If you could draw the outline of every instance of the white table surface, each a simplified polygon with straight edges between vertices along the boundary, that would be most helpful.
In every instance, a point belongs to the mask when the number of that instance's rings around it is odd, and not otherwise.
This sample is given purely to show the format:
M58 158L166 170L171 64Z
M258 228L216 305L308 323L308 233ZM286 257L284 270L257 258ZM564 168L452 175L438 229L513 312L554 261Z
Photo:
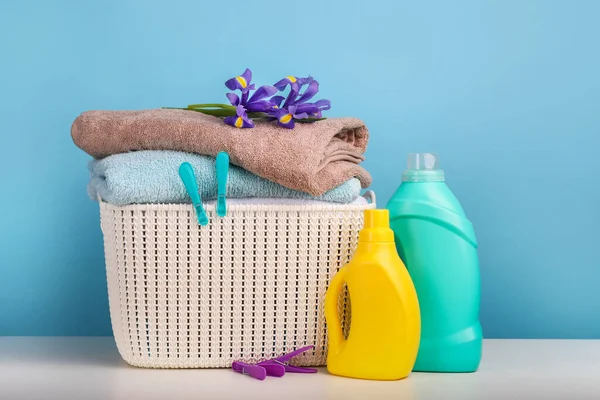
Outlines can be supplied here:
M84 400L101 399L161 399L237 399L241 400L262 399L442 399L545 399L600 399L600 340L485 340L482 364L478 372L470 374L445 374L413 373L406 380L389 382L365 381L331 376L323 368L317 375L288 374L281 378L270 378L260 381L226 370L161 370L141 369L129 366L120 358L112 337L48 337L34 338L0 337L0 399L80 399Z

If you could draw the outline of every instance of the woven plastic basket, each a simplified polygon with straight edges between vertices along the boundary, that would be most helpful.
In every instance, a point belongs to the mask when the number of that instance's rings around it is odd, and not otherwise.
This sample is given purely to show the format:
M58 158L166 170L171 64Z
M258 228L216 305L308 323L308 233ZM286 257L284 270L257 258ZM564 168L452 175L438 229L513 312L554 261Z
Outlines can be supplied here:
M202 227L197 224L193 207L189 204L116 206L100 201L101 223L104 239L111 321L118 350L125 361L134 366L158 368L195 368L228 367L236 360L255 362L278 356L305 345L314 344L316 349L293 360L299 365L325 365L327 340L323 306L327 284L339 268L349 261L357 245L358 233L363 223L363 209L376 207L373 192L366 192L371 201L369 205L229 205L226 218L218 218L212 205L205 206L210 221L209 225ZM341 304L342 319L348 319Z

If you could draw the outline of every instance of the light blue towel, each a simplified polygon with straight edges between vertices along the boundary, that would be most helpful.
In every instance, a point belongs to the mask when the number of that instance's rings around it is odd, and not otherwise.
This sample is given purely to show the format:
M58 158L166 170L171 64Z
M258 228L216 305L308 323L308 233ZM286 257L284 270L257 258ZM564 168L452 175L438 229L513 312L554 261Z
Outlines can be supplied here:
M194 168L201 197L203 201L217 198L217 185L215 161L214 157L175 151L139 151L113 155L97 160L92 160L89 165L91 176L91 180L88 186L88 193L92 199L97 199L99 194L103 201L117 205L144 203L185 203L191 202L177 171L182 162L189 162ZM360 195L361 187L360 181L354 178L320 196L312 196L306 193L290 189L260 177L239 167L230 165L227 197L238 198L256 197L267 198L284 198L305 199L344 203L350 203Z

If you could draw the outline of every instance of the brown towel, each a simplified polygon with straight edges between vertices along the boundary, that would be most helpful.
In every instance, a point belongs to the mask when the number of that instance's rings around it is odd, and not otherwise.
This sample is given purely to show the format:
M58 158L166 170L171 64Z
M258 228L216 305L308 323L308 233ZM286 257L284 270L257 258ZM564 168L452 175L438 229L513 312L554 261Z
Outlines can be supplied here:
M358 164L363 160L368 140L368 131L363 122L355 118L333 118L308 124L298 123L293 130L282 128L271 122L256 122L256 127L249 129L239 129L227 125L219 118L192 111L165 109L152 109L137 111L90 111L82 113L73 123L71 133L76 145L95 158L102 158L114 154L138 150L174 150L215 156L220 150L229 152L231 162L265 178L292 189L306 192L316 196L336 187L353 177L357 177L365 188L371 184L371 175Z

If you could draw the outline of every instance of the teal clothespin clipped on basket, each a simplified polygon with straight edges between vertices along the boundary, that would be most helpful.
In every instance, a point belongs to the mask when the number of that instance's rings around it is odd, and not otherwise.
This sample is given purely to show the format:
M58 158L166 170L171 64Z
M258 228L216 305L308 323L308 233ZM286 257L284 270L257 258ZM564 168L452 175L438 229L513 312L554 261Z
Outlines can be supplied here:
M203 207L196 180L195 174L192 166L189 162L185 162L180 165L179 169L179 173L180 177L183 182L187 192L191 199L197 215L198 223L203 226L207 225L209 221L208 217Z
M216 171L218 187L218 192L217 205L216 209L218 217L225 217L227 212L226 201L229 170L229 156L227 152L221 152L217 154L216 163Z

